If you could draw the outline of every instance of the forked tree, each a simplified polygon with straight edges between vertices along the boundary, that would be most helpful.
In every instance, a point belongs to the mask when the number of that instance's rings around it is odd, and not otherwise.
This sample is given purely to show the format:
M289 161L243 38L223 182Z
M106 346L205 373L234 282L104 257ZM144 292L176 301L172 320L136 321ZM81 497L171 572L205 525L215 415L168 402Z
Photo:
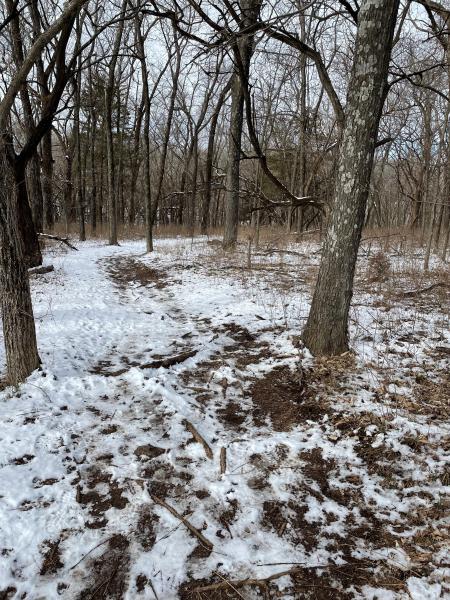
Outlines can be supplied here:
M24 234L21 224L24 209L30 210L25 189L25 167L35 153L38 144L49 130L68 76L65 67L65 52L69 36L78 12L86 0L71 0L65 7L59 18L38 36L22 59L0 103L0 281L2 314L7 366L7 376L9 384L17 384L38 367L40 362L37 347L35 328L27 270L28 264ZM58 39L54 45L55 85L48 99L39 121L35 124L31 124L20 152L16 152L10 125L10 121L14 103L44 49L59 34ZM14 13L10 21L14 22Z

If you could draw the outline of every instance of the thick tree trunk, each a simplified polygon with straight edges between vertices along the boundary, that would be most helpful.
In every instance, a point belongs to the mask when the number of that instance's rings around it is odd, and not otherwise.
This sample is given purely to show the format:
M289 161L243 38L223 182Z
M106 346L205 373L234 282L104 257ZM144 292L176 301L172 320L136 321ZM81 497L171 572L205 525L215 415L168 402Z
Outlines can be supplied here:
M32 216L36 231L42 232L43 228L43 199L41 183L40 162L39 156L36 152L30 160L27 169L28 174L27 183L27 191L32 213Z
M223 248L233 248L237 242L238 232L239 211L240 171L241 147L243 120L244 94L239 76L234 74L232 86L232 96L230 118L230 128L228 136L227 169L226 178L224 236L223 241Z
M13 175L14 185L9 192L14 199L18 222L18 229L22 238L22 245L25 263L27 268L39 266L42 262L42 256L38 239L32 216L31 209L29 203L26 183L25 166L23 162L11 157L12 163L11 167Z
M6 157L4 148L0 148L0 277L1 303L6 354L8 383L15 385L22 381L32 373L40 364L37 346L34 321L27 269L19 223L17 200L19 194L15 180L15 173L13 168Z
M358 18L358 27L352 72L348 92L345 125L341 145L335 185L334 204L323 249L323 253L315 291L303 338L304 342L314 355L334 355L348 351L348 316L352 294L354 274L367 200L375 146L385 95L388 68L399 0L366 0L362 3Z

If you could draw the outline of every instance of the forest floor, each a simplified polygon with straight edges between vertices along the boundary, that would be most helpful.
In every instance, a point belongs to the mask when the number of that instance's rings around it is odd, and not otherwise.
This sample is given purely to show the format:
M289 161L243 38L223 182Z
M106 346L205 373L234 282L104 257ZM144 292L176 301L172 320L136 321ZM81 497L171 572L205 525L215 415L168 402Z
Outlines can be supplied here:
M307 313L320 256L318 243L265 244L254 251L249 269L245 243L233 254L223 253L218 244L204 238L159 240L154 255L143 255L143 242L126 242L115 248L91 241L79 245L79 252L48 248L44 262L55 265L55 272L31 278L42 368L17 389L7 388L0 393L0 599L230 599L395 599L432 600L450 595L450 571L449 274L437 260L424 275L421 252L392 242L381 255L370 241L362 245L351 317L351 353L332 359L315 360L302 348L299 337ZM447 284L409 295L435 283Z

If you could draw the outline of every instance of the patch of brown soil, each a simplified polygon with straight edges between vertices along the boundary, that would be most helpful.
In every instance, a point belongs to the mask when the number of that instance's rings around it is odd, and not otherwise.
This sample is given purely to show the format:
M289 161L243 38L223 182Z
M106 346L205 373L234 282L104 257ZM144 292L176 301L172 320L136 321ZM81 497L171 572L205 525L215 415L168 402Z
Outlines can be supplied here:
M149 444L137 447L134 451L135 456L136 456L142 461L150 460L159 456L165 453L167 451L163 448L156 447Z
M9 586L8 588L1 590L0 591L0 600L12 600L12 599L16 593L17 589L13 586Z
M15 464L16 465L21 465L28 464L34 457L35 459L35 455L30 454L26 454L22 456L12 460L11 462Z
M144 462L140 476L148 480L147 486L149 493L163 499L172 498L177 496L186 494L187 483L194 477L187 471L178 471L169 463L159 459L155 459L150 461Z
M422 380L418 381L414 389L414 408L416 412L433 416L436 418L447 420L450 412L450 373L447 369L447 371L436 373L440 377L440 381L434 381L427 378Z
M306 551L310 553L316 548L321 529L316 523L310 523L305 520L304 516L307 511L307 506L303 503L299 501L290 500L286 502L282 501L275 500L271 501L265 501L263 505L263 516L262 523L267 529L275 531L280 538L285 535L289 537L295 545L303 545Z
M109 541L108 546L104 553L100 557L91 560L88 564L90 575L89 577L90 581L84 590L78 595L77 600L123 600L126 592L130 558L128 547L130 542L122 535L116 533Z
M147 586L149 582L148 578L143 574L139 574L136 578L136 590L139 592L143 592Z
M306 463L302 468L302 473L308 478L316 482L322 494L326 495L330 493L330 488L328 480L329 473L336 467L334 460L325 460L319 447L314 449L300 453L299 458Z
M305 381L294 373L286 366L275 368L253 384L250 391L253 402L253 421L259 427L264 426L269 418L275 431L289 431L297 425L304 419L320 419L324 412L324 406L317 401L313 402L306 398L306 386Z
M128 502L127 498L122 495L124 491L112 477L110 473L100 470L100 468L94 466L88 471L84 489L79 483L77 486L77 494L76 498L79 503L86 506L90 514L94 519L93 521L86 523L86 526L94 529L103 527L107 522L104 513L111 508L124 509ZM106 484L109 491L105 494L99 492L95 487L101 484Z
M219 521L228 532L231 538L233 537L230 530L230 526L233 522L235 520L238 509L239 504L237 499L233 499L228 501L229 507L220 514Z
M122 375L130 369L128 367L120 368L116 368L111 370L114 365L110 360L105 359L100 361L92 367L89 371L89 373L111 377L116 377Z
M47 540L43 542L43 560L42 565L40 571L40 575L54 574L56 571L64 566L61 560L61 554L59 546L61 541L59 538L58 540L54 541Z
M136 538L144 550L147 551L151 550L156 540L155 525L159 520L158 515L153 512L150 508L144 507L141 511L136 527Z
M108 274L120 288L125 289L132 283L138 283L143 286L147 286L151 285L158 289L162 289L167 286L166 275L160 270L148 266L139 261L129 257L122 257L108 260Z
M226 404L227 405L223 408L218 409L217 414L218 418L223 422L231 426L235 429L240 430L242 425L246 419L247 414L246 416L245 412L242 412L241 407L236 403L231 401Z

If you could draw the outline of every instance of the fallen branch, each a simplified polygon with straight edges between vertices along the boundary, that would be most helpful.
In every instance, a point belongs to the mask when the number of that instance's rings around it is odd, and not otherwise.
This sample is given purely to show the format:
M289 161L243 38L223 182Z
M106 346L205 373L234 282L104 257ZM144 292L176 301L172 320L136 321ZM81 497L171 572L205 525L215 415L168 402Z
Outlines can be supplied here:
M63 243L73 250L78 251L78 249L69 242L68 238L64 238L54 235L46 234L42 233L38 233L37 235L42 238L60 242Z
M157 504L163 507L171 513L175 517L181 521L189 530L200 542L205 548L211 551L213 548L213 544L209 540L204 537L202 533L185 518L172 507L163 500L157 496L151 494L152 500Z
M192 435L195 440L203 446L206 455L209 459L213 459L213 453L211 448L206 441L200 434L194 426L193 424L186 420L184 420L183 423L186 428Z
M48 273L54 271L54 266L52 265L47 265L49 266L44 266L32 268L28 270L28 274L31 275L43 274Z
M269 255L277 253L303 257L305 256L305 254L300 252L290 250L282 249L277 249L273 248L271 249L263 250L258 254L261 255Z
M436 288L441 287L450 288L450 284L443 282L439 282L431 285L427 287L415 290L407 291L400 294L399 293L399 297L413 297L417 295L431 291Z
M231 589L235 590L247 586L255 586L263 589L267 588L267 585L272 581L287 576L297 574L301 569L298 567L292 569L273 574L265 578L258 579L254 578L249 578L241 580L227 580L217 572L213 573L222 579L222 581L217 583L199 587L195 587L192 591L199 593L218 590Z
M225 447L221 447L220 454L220 472L222 475L226 472L227 460L226 453L226 449Z
M142 369L153 368L158 368L162 367L166 368L171 366L182 362L194 356L199 351L195 350L190 350L174 356L156 360L140 365L138 366Z

